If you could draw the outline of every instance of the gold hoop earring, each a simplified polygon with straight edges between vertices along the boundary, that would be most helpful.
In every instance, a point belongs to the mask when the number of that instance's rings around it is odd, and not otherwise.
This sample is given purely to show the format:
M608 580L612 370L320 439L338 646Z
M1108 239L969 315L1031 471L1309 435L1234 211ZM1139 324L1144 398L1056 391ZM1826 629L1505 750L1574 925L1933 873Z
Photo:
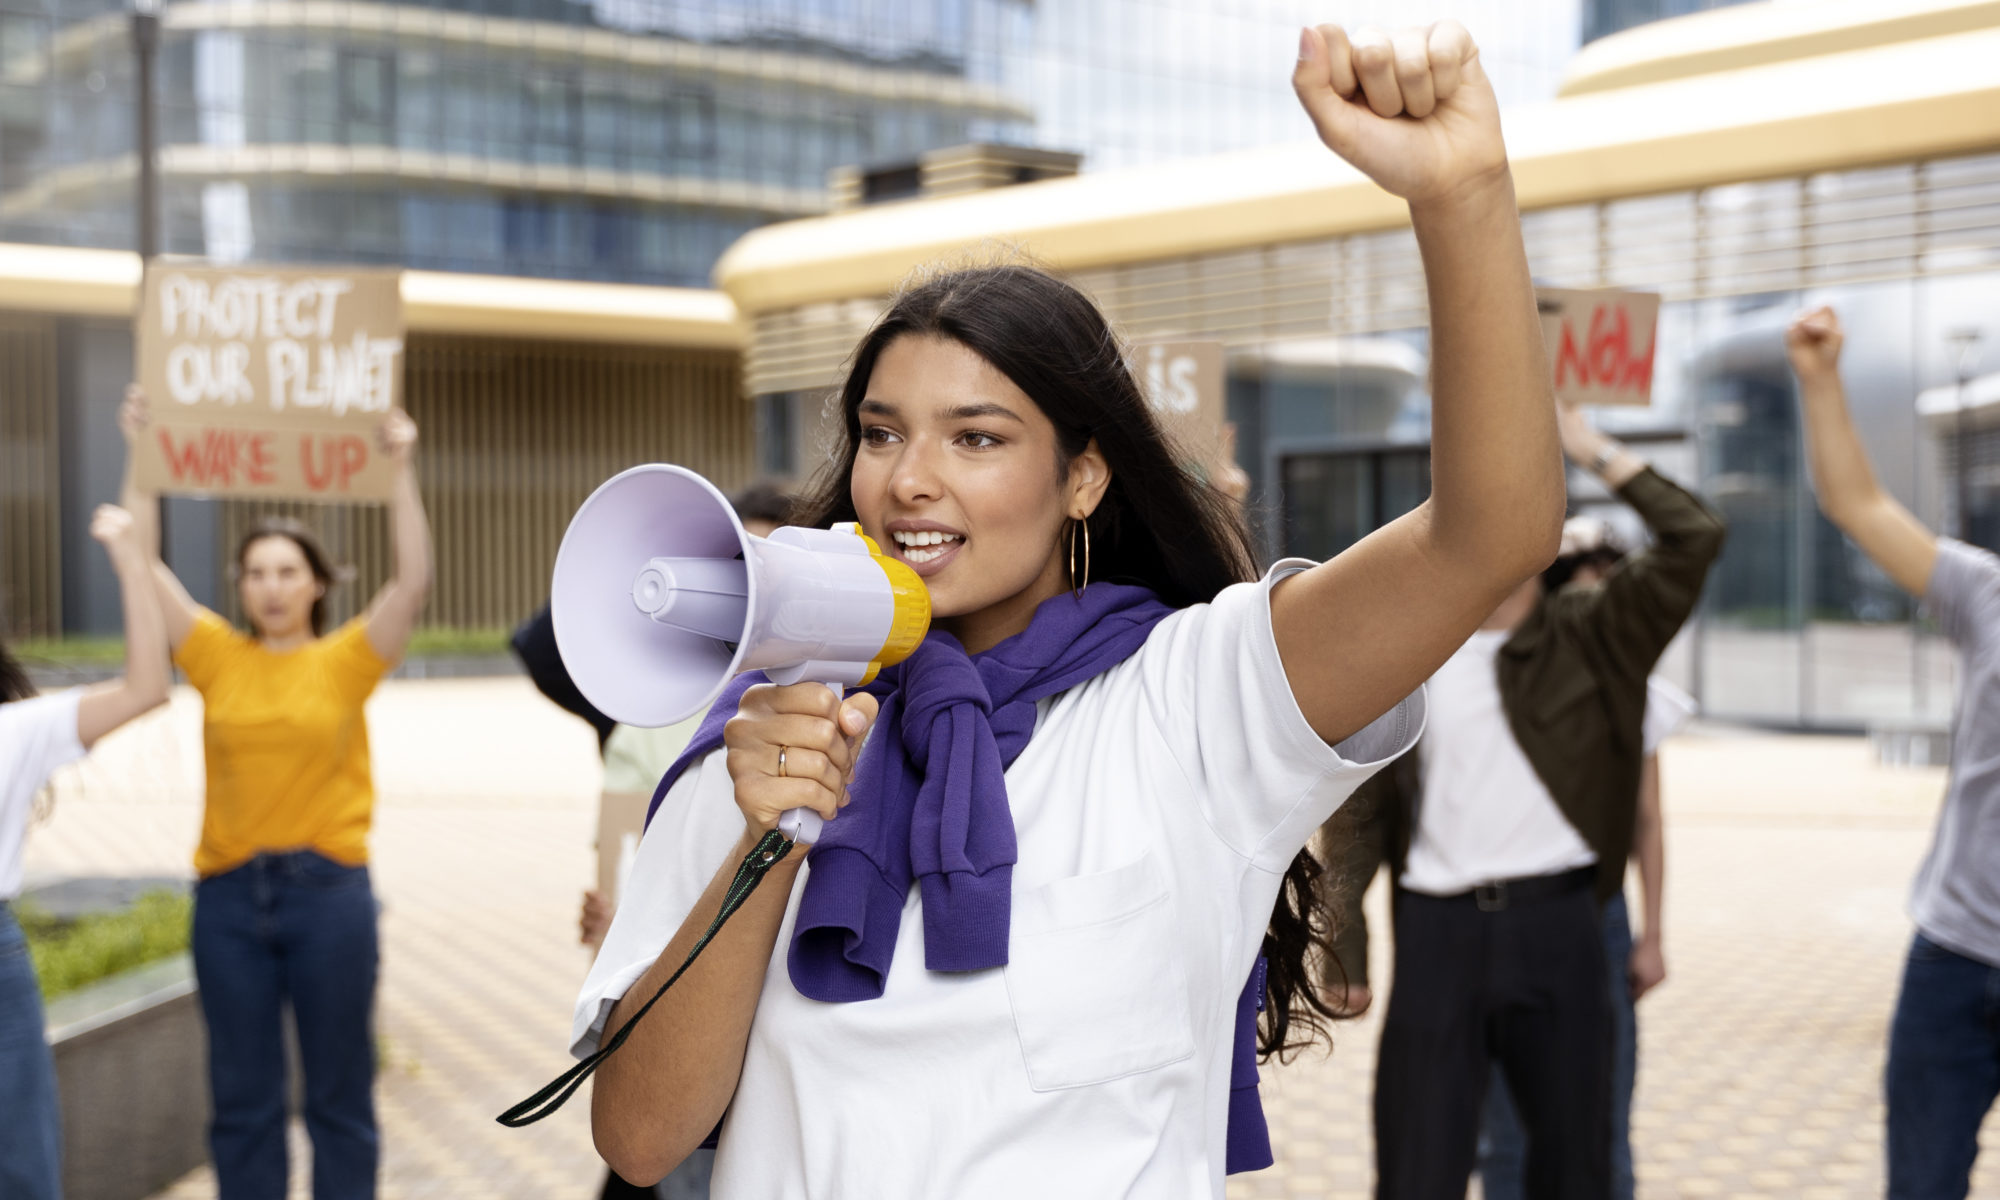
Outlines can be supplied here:
M1069 541L1069 573L1072 583L1072 594L1080 599L1082 591L1088 588L1090 567L1090 544L1087 519L1072 519ZM1083 550L1083 568L1080 584L1077 569L1076 553L1079 528L1081 531Z

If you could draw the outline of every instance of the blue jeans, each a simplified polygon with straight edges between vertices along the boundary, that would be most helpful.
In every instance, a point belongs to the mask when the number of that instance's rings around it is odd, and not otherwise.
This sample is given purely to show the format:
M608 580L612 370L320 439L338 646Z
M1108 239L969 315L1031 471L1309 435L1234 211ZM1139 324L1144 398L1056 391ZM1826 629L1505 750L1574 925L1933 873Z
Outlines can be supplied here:
M283 1200L287 1189L287 1082L282 1017L288 1003L294 1016L304 1077L304 1119L313 1149L312 1182L314 1200L363 1200L375 1195L379 1143L372 1100L373 1065L372 1008L378 968L376 908L366 867L345 866L310 851L260 855L245 865L201 881L196 888L192 951L208 1038L213 1111L210 1143L221 1200Z
M37 982L23 933L9 906L0 901L0 1196L22 1200L56 1200L61 1196L59 1115L54 1067L44 1032L44 1016Z
M1636 1077L1636 1013L1627 972L1632 946L1627 903L1621 891L1604 905L1602 926L1612 1008L1614 1039L1612 1093L1612 1200L1633 1200L1635 1181L1629 1134L1631 1101ZM1485 1200L1521 1200L1524 1194L1525 1137L1500 1071L1496 1068L1490 1081L1484 1113L1479 1164Z
M1911 944L1891 1029L1886 1071L1888 1192L1889 1200L1957 1200L1967 1195L1981 1124L2000 1092L2000 969L1957 954L1917 934Z

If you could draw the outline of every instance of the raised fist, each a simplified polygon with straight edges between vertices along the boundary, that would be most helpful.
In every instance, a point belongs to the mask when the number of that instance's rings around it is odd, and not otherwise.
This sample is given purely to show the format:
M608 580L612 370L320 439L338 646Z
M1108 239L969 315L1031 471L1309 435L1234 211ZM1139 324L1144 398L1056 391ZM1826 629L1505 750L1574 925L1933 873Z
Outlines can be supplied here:
M1463 185L1503 173L1507 164L1497 102L1470 35L1455 20L1389 32L1364 26L1350 35L1337 24L1303 29L1292 85L1323 142L1384 189L1415 204L1448 197Z
M402 409L394 409L388 413L378 428L377 434L379 447L384 456L397 463L406 461L417 440L418 432L414 421Z
M1788 357L1795 373L1804 378L1836 371L1844 337L1837 315L1831 307L1822 306L1797 316L1785 332L1785 344Z
M89 528L90 536L109 549L116 549L135 544L133 515L125 509L114 505L104 504L95 509Z

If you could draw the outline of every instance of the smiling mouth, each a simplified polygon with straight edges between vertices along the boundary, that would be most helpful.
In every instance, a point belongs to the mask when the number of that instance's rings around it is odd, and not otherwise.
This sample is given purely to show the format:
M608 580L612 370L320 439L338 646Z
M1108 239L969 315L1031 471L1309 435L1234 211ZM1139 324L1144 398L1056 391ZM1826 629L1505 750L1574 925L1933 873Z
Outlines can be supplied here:
M963 542L963 535L943 533L936 531L895 532L891 536L904 557L913 564L921 565L936 561L946 556Z

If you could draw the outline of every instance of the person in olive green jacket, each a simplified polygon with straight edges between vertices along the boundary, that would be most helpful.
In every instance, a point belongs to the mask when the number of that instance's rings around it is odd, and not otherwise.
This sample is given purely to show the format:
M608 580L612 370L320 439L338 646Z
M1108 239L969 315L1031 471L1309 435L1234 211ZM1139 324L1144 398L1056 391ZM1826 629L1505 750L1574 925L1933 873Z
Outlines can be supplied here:
M1528 1136L1525 1188L1530 1197L1600 1197L1610 1194L1611 1018L1598 908L1620 888L1633 837L1649 673L1692 611L1724 536L1723 522L1701 502L1567 408L1560 419L1565 452L1639 513L1655 539L1647 550L1626 556L1600 579L1572 579L1590 555L1575 548L1508 598L1428 683L1430 721L1419 747L1372 780L1329 822L1324 837L1338 941L1328 967L1329 1000L1355 1014L1368 1005L1367 932L1359 901L1376 869L1388 862L1395 885L1396 982L1382 1034L1374 1095L1379 1197L1462 1197L1474 1162L1482 1105L1494 1065L1506 1080Z

